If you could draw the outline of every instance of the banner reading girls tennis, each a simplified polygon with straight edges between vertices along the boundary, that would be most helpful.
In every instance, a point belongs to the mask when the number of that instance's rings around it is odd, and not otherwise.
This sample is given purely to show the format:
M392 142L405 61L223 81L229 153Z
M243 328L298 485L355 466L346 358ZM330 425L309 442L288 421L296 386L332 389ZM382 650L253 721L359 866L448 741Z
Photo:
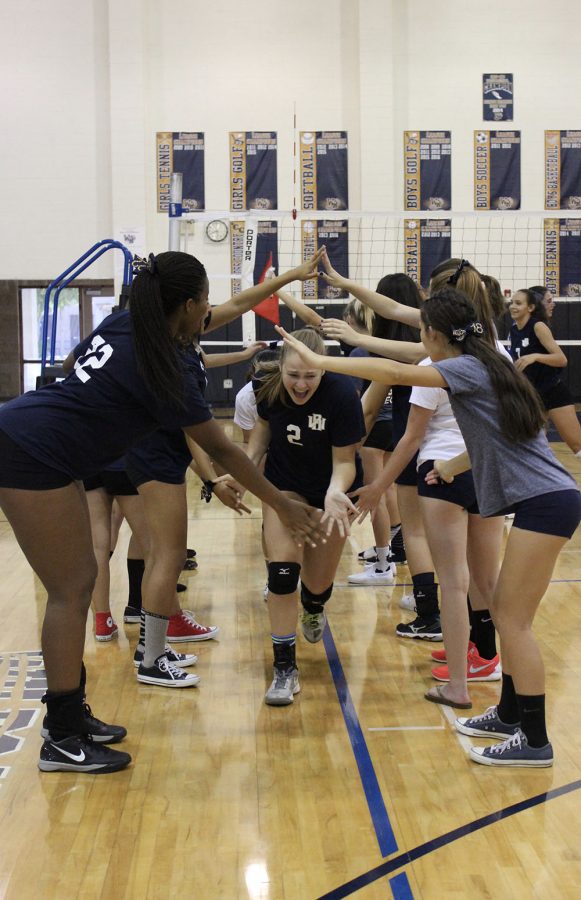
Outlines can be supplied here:
M521 141L520 131L489 131L479 130L474 132L474 208L478 210L513 210L520 209L521 201L521 159L520 155Z
M182 208L185 213L205 209L205 194L204 173L205 169L204 150L204 133L194 132L158 132L156 136L157 181L157 212L167 212L170 198L170 186L171 176L174 172L183 174L183 187Z
M581 209L581 131L562 131L546 130L545 135L545 209L565 209L576 210Z
M300 141L301 208L305 210L344 210L348 208L348 150L347 131L335 132L300 132Z
M404 219L404 263L405 273L418 285L427 288L432 271L442 262L451 257L451 219Z
M483 74L483 120L488 121L512 121L514 116L513 74Z
M405 131L404 136L404 210L410 211L451 209L451 131Z
M278 273L278 227L276 221L255 221L252 217L246 221L231 221L230 235L231 272L240 277L233 279L232 290L233 295L237 294L242 290L241 277L243 273L243 265L246 256L248 275L252 274L252 278L248 278L249 283L244 285L245 288L258 283L268 268L273 268Z
M230 208L234 211L241 211L249 209L277 209L277 132L230 132Z
M348 222L344 220L302 220L301 225L301 235L302 257L303 261L308 259L317 251L320 246L325 245L330 262L332 267L345 277L349 276L348 243ZM348 296L347 292L327 284L322 277L303 282L303 299L307 300L344 298Z
M544 219L544 283L553 296L576 297L581 297L581 218L569 219L552 219Z

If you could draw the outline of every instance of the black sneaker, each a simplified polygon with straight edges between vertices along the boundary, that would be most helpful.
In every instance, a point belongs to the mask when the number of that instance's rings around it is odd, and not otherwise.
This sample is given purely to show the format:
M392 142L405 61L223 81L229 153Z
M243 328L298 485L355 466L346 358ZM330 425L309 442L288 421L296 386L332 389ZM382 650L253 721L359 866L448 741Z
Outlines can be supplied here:
M182 569L185 571L195 571L198 567L198 562L194 559L187 559L184 563Z
M187 585L181 583L177 583L176 588L177 593L182 593L186 591L187 589Z
M184 654L176 652L168 645L166 645L164 651L166 657L170 663L179 668L186 668L195 665L199 658L194 654ZM138 669L143 661L144 655L144 651L140 649L138 644L134 654L134 666Z
M187 548L187 559L191 559L195 558L197 554L195 549Z
M391 562L402 564L408 563L407 562L405 547L397 547L392 549L390 553L389 560Z
M44 742L40 752L39 769L44 772L57 771L67 771L91 774L103 774L118 771L126 767L131 761L131 757L128 753L114 750L100 744L95 744L86 737L75 736L66 738L57 742L47 738Z
M141 610L138 608L127 605L124 610L123 619L124 623L129 624L140 624Z
M89 705L85 702L84 707L84 716L88 734L92 740L97 743L116 743L121 741L127 736L127 731L123 726L111 725L106 723L93 716L92 711ZM50 736L47 724L47 716L45 716L41 730L41 735L45 740L49 740Z
M419 616L410 623L400 623L396 629L396 635L402 637L419 639L431 641L442 641L443 639L441 624L439 616L434 618L426 618Z
M157 685L172 688L182 688L195 686L199 683L200 677L192 673L189 673L169 662L166 656L162 653L155 661L152 667L145 667L141 662L137 672L137 680L143 683Z

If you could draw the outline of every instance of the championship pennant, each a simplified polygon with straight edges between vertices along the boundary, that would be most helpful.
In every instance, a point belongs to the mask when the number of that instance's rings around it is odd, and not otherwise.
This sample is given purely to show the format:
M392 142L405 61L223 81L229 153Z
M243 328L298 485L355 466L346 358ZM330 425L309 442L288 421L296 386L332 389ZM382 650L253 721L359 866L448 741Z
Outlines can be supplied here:
M479 130L474 132L474 209L479 210L515 210L520 208L521 200L520 175L520 156L521 138L520 131L489 131Z
M483 121L512 121L514 116L514 105L513 74L483 74Z
M405 131L404 136L404 210L410 211L451 209L451 131Z
M581 131L562 131L546 130L545 135L545 209L562 209L577 210L581 209Z
M300 132L300 141L301 206L303 210L344 210L348 208L348 148L347 131L335 132Z
M418 286L428 287L432 271L442 262L450 258L451 254L451 219L404 219L404 262L405 272Z
M303 261L308 260L317 251L320 246L325 245L328 257L333 268L346 278L349 274L348 247L348 220L302 220L301 225L301 237L302 257ZM348 293L338 288L332 287L321 277L303 282L303 300L347 298Z
M581 218L571 219L558 219L552 218L544 220L544 283L549 291L555 296L576 297L581 297Z
M230 132L230 208L234 211L241 211L253 209L277 209L277 132Z
M204 146L204 133L194 132L158 132L156 136L157 184L157 212L167 212L170 199L170 185L172 172L183 174L182 207L183 212L192 212L205 209Z

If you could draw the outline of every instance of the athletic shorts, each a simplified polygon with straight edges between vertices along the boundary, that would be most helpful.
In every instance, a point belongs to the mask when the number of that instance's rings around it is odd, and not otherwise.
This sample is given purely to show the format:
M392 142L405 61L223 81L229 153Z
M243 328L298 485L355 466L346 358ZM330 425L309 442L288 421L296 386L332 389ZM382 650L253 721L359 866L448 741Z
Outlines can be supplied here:
M102 487L110 496L134 496L139 493L124 470L104 470L104 471L83 481L85 491L88 492Z
M540 394L542 402L546 411L559 408L573 404L573 399L568 388L563 382L559 381L554 385L544 390Z
M417 461L418 455L417 452L401 473L395 480L396 485L417 487L418 480L417 469Z
M363 446L364 448L377 449L387 452L393 450L393 441L392 424L390 420L377 420L373 426Z
M169 484L184 484L187 467L185 469L181 466L175 466L170 463L166 468L158 467L155 472L151 471L146 473L129 463L127 465L126 473L134 487L138 488L145 483L152 481Z
M72 483L74 479L69 475L46 465L29 454L4 432L0 430L0 487L41 491L62 488Z
M552 492L526 499L503 511L505 513L514 512L515 516L512 527L521 529L570 539L581 521L581 493L577 490L572 489Z
M434 467L434 460L428 460L421 464L417 472L418 496L442 500L459 506L471 514L479 514L479 509L476 498L472 473L467 471L455 476L451 484L440 480L437 484L427 484L424 477Z

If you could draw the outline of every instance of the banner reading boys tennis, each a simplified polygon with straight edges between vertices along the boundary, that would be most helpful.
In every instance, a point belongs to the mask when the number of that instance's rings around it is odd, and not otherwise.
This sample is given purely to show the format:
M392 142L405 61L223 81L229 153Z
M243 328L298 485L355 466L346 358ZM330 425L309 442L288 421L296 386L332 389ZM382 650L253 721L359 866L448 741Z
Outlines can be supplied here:
M549 291L555 296L574 297L581 297L581 218L569 219L552 219L544 219L544 283Z
M521 164L520 159L521 137L520 131L487 131L479 130L474 132L474 208L484 210L515 210L521 207L521 188L520 183Z
M451 209L451 131L405 131L404 139L404 210L410 211Z
M483 74L483 120L488 121L512 121L514 116L514 103L513 74Z
M317 251L320 246L325 245L330 262L332 267L345 277L349 277L348 244L348 222L344 220L302 220L301 225L301 234L302 256L303 261L308 259ZM328 283L322 277L303 282L303 299L307 300L344 298L348 296L347 292L327 284Z
M277 132L230 132L230 208L234 211L241 211L249 209L277 209Z
M565 209L576 210L581 209L581 131L562 131L546 130L545 135L545 209Z
M404 261L405 273L417 284L427 288L432 271L442 262L451 257L451 219L404 219Z
M170 198L170 184L172 172L183 173L183 187L182 208L185 213L205 209L204 158L204 133L194 132L158 132L156 136L157 180L157 212L167 212Z
M300 141L301 208L305 210L344 210L348 208L348 150L347 131L324 132L300 132Z

